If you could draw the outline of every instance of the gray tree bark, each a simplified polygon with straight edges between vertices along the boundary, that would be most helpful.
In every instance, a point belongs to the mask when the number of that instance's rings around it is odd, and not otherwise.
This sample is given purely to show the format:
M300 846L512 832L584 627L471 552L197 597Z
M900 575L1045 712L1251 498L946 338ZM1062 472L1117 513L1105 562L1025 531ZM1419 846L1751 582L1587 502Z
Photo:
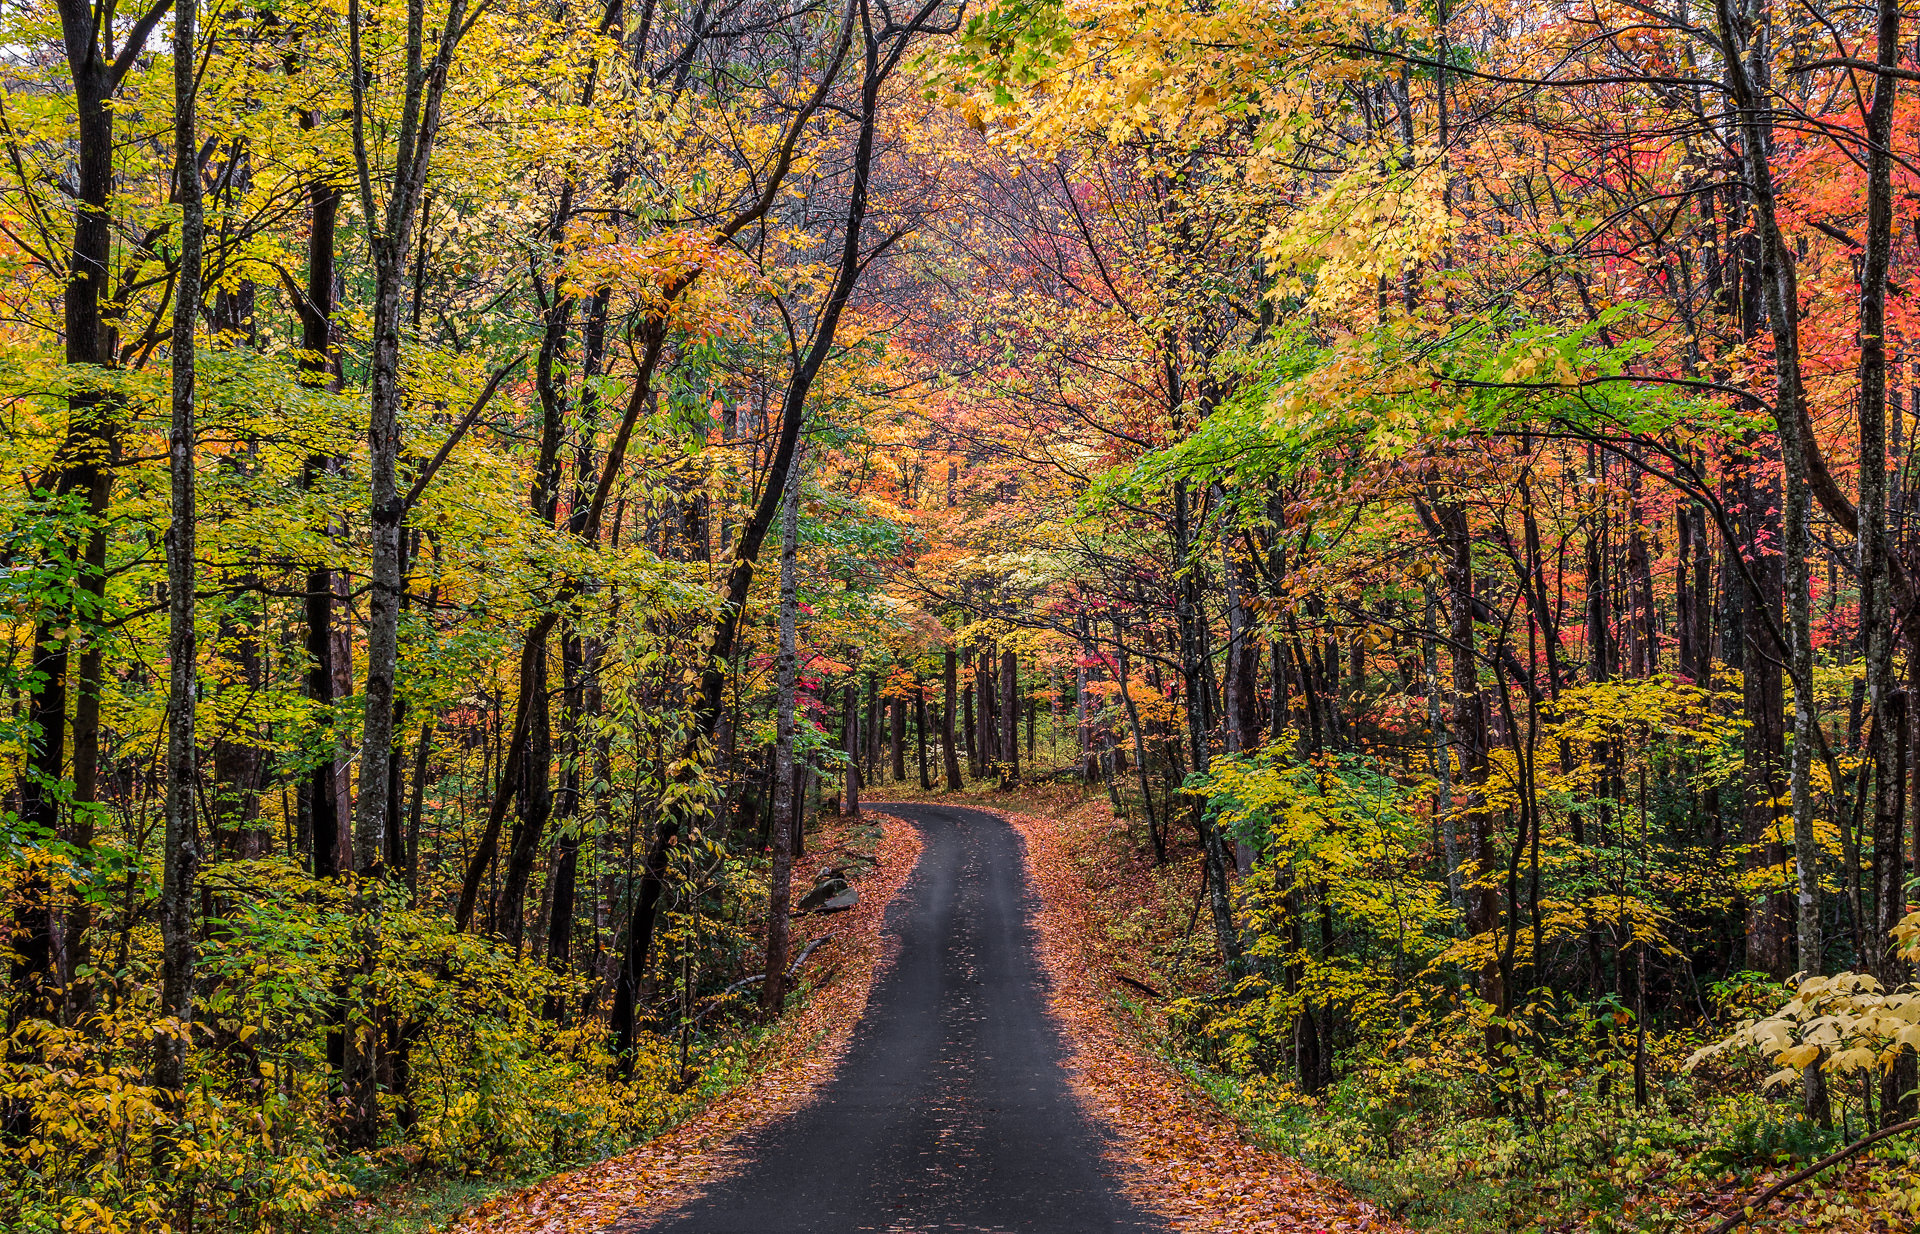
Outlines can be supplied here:
M1465 906L1460 885L1457 822L1453 809L1451 754L1443 713L1442 688L1438 667L1436 613L1440 603L1429 579L1424 586L1424 635L1422 643L1431 756L1437 787L1436 798L1437 824L1442 837L1449 901L1457 918L1464 922Z
M176 0L173 48L175 55L175 193L181 207L179 262L172 326L171 412L169 438L170 518L166 539L168 573L169 651L168 740L165 833L159 919L162 937L161 1022L155 1029L155 1082L176 1115L183 1108L188 1027L193 1019L194 930L192 918L194 885L198 867L196 728L194 716L197 645L195 626L195 506L196 324L200 305L204 226L197 139L195 59L197 0Z
M998 692L1001 750L1004 781L1009 784L1018 783L1020 777L1018 675L1018 657L1012 650L1002 650L1000 660L1000 687Z
M771 884L769 890L765 972L761 1005L767 1014L777 1014L783 1004L789 939L790 889L792 865L794 737L797 669L797 540L799 497L804 473L804 446L797 454L783 497L779 579L776 727ZM853 724L853 709L849 707L849 724Z
M388 788L394 754L393 731L406 504L398 485L401 404L400 337L413 231L440 125L442 100L453 55L466 27L467 0L448 0L431 61L427 61L425 0L408 0L405 91L398 121L391 184L384 203L377 202L367 129L370 121L365 93L366 73L361 48L363 14L359 0L348 0L348 21L353 143L363 218L368 228L375 276L369 375L369 451L371 561L366 638L365 703L354 825L355 865L364 871L376 861L387 828Z
M955 718L958 690L958 659L956 651L949 646L943 653L943 704L941 710L940 731L945 777L945 786L948 791L958 791L961 787L961 777L955 733Z
M841 812L845 817L858 817L860 810L860 771L858 762L861 745L860 737L859 696L857 684L850 680L845 687L845 751L847 758L843 784Z

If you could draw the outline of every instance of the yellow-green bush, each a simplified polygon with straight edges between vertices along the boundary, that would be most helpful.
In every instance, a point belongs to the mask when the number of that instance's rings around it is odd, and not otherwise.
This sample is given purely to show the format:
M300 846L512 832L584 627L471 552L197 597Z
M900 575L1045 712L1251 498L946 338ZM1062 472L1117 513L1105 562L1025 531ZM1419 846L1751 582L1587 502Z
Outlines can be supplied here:
M381 883L319 881L279 862L234 862L206 871L214 913L199 951L185 1105L173 1112L149 1078L157 1023L152 972L159 937L143 918L127 932L124 969L80 974L65 1005L76 1010L69 1024L28 1017L10 1034L0 1068L0 1101L29 1112L30 1134L0 1144L0 1229L108 1234L160 1229L191 1195L198 1229L298 1229L354 1190L349 1181L367 1165L508 1176L602 1156L677 1118L702 1096L682 1082L676 1041L644 1033L626 1079L616 1078L602 1022L559 1024L541 1017L549 994L576 1008L585 987L484 938L455 931L446 917L406 907L402 893ZM344 1150L329 1035L344 1031L378 1043L379 1113L373 1142ZM395 1063L401 1041L409 1042L404 1086ZM730 931L707 923L704 935L723 941ZM682 915L668 918L672 932L690 930Z

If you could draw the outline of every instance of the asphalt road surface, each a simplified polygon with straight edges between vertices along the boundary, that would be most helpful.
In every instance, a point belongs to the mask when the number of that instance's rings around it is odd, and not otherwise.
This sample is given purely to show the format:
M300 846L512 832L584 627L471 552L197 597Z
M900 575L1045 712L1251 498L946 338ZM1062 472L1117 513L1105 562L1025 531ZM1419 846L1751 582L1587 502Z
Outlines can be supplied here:
M616 1222L618 1234L807 1234L857 1231L1086 1233L1164 1230L1123 1195L1102 1158L1103 1135L1080 1111L1068 1089L1059 1034L1046 1013L1020 839L1005 821L982 811L930 805L873 807L914 822L924 839L917 870L890 909L888 926L901 937L898 960L881 975L836 1075L805 1108L744 1140L748 1166L689 1205L653 1223Z

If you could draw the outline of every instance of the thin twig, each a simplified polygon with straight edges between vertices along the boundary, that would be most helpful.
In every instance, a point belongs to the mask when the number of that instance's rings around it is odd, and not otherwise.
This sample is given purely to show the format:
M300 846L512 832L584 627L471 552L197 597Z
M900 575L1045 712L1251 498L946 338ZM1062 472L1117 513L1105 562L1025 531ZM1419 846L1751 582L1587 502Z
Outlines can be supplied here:
M1114 973L1115 978L1125 984L1158 1001L1165 1001L1166 997L1163 993L1144 983L1122 974Z

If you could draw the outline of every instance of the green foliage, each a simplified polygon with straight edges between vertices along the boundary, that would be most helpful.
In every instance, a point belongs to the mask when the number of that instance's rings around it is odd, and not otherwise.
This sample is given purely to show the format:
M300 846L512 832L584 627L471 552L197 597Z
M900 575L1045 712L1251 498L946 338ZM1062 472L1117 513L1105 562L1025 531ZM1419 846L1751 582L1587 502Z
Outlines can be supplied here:
M996 103L1003 105L1012 101L1015 91L1036 81L1071 47L1073 31L1060 0L1011 0L968 15L956 41L957 46L943 60L958 79L992 88Z
M1508 1082L1508 1098L1498 1103L1476 1056L1485 1049L1478 1016L1458 1016L1437 1034L1405 1041L1397 1054L1353 1054L1349 1071L1319 1096L1307 1096L1285 1080L1251 1083L1203 1069L1193 1073L1207 1089L1269 1143L1334 1176L1416 1228L1458 1232L1562 1229L1676 1231L1686 1214L1670 1197L1751 1183L1757 1171L1810 1160L1835 1146L1839 1133L1819 1129L1753 1092L1746 1071L1694 1077L1678 1072L1688 1036L1663 1037L1653 1042L1656 1076L1645 1111L1632 1101L1631 1028L1625 1017L1597 1004L1567 1010L1568 1033L1548 1043L1523 1035L1510 1060L1521 1082Z
M1538 910L1510 896L1527 895L1532 857L1515 830L1522 780L1515 752L1495 746L1477 796L1451 802L1465 896L1484 888L1524 921L1474 934L1448 896L1431 779L1363 753L1298 756L1289 741L1215 763L1186 787L1206 800L1206 816L1256 857L1233 891L1245 970L1214 993L1194 993L1171 1003L1172 1042L1216 1095L1285 1148L1419 1226L1462 1231L1512 1228L1675 1229L1675 1208L1659 1198L1745 1179L1757 1165L1807 1158L1834 1141L1774 1109L1758 1083L1764 1055L1789 1079L1817 1059L1836 1072L1882 1065L1914 1037L1915 999L1849 976L1812 980L1781 1010L1788 990L1756 973L1731 974L1710 988L1714 1017L1758 1016L1723 1044L1671 1003L1643 1026L1629 997L1636 963L1681 973L1702 946L1699 913L1738 900L1739 856L1690 837L1688 819L1699 794L1737 784L1743 733L1737 680L1717 679L1711 688L1658 676L1568 686L1542 713L1532 790L1549 825L1540 840ZM1542 980L1532 967L1535 939L1550 962L1582 958L1590 969L1584 997L1576 979L1490 1003L1489 981ZM1468 829L1488 825L1496 866L1473 861ZM1576 847L1565 831L1580 822L1587 830ZM1639 1076L1649 1088L1644 1108L1634 1100Z
M1237 888L1236 897L1250 971L1225 999L1179 1001L1173 1009L1176 1021L1205 1042L1208 1058L1239 1075L1286 1070L1296 1019L1314 1007L1341 1006L1357 1034L1367 1038L1391 1031L1398 1015L1391 998L1397 985L1441 953L1454 931L1454 918L1443 888L1419 877L1404 855L1422 841L1425 829L1414 808L1423 786L1405 787L1362 756L1329 756L1302 762L1272 748L1250 757L1218 760L1210 774L1190 779L1188 790L1207 794L1209 815L1239 842L1254 848L1261 860ZM1320 923L1302 918L1306 902L1317 899L1317 913L1337 914L1347 945L1334 954L1313 945ZM1379 979L1382 968L1394 976L1390 984Z

